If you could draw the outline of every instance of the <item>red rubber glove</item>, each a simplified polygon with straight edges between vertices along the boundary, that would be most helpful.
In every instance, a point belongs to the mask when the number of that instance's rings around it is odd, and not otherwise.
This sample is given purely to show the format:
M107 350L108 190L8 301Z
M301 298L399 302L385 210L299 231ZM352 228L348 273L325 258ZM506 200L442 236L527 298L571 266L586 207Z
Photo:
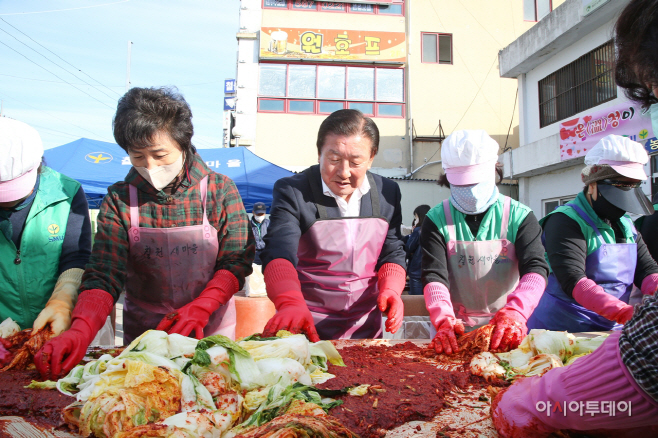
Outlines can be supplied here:
M208 323L210 316L222 305L226 304L239 289L239 283L236 277L228 270L218 270L202 292L198 297L179 309L166 315L155 329L165 331L170 334L177 333L183 336L188 336L193 332L196 339L202 339L204 335L203 329Z
M275 306L277 312L267 323L263 332L264 337L275 336L279 330L286 330L292 333L304 333L312 343L320 341L310 312L302 294L297 272L291 262L285 259L273 259L266 267L264 271L264 278L268 296Z
M9 343L3 340L5 339L1 338L0 339L0 368L4 367L7 364L12 360L12 355L8 350Z
M630 320L633 314L633 306L629 305L607 293L602 287L597 285L593 280L583 277L577 283L573 290L573 297L579 304L588 309L593 311L609 320L614 321L620 324L624 324Z
M114 305L114 298L107 292L96 289L82 292L72 313L71 327L58 336L47 342L37 353L34 358L34 362L42 377L49 380L56 380L64 376L82 360L86 353L88 347L93 340L96 334L103 326Z
M518 347L527 333L526 318L516 310L508 307L502 307L494 316L490 322L494 327L490 344L490 350L504 352Z
M456 338L456 335L464 335L464 327L462 321L452 317L448 317L443 320L437 329L437 333L429 345L430 348L434 348L437 353L444 353L450 355L459 351Z
M379 294L377 302L380 311L387 315L385 326L386 331L392 333L396 333L401 326L404 318L404 306L401 295L404 289L406 281L406 270L399 265L394 263L386 263L380 267L378 274L378 286Z

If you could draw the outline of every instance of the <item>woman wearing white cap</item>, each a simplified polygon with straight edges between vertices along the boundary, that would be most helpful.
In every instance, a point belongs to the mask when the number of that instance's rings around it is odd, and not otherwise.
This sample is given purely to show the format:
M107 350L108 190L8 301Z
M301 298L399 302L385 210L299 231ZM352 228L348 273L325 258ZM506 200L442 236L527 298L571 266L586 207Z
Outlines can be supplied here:
M426 304L437 333L431 345L440 353L452 354L457 351L456 335L463 335L466 325L472 329L488 323L495 325L491 343L491 350L505 350L517 347L527 332L525 323L536 305L546 285L548 267L544 259L544 250L540 241L541 229L530 208L499 193L496 183L498 144L482 130L465 130L452 133L443 143L441 154L445 175L438 183L450 186L451 196L428 212L421 231L423 238L422 278Z
M644 215L653 213L654 209L639 185L647 178L642 166L649 160L644 146L625 137L610 134L597 143L586 155L582 177L585 187L575 200L557 209L542 220L547 258L551 268L546 292L528 322L528 328L538 328L576 332L617 329L631 318L634 309L628 303L634 283L641 288L643 294L653 294L658 286L658 267L651 257L641 236L637 232L626 212Z
M56 336L70 327L71 313L76 301L82 274L91 252L91 228L86 197L79 183L41 164L43 152L42 142L36 130L22 122L7 118L0 118L0 282L2 289L0 296L0 321L10 317L23 329L32 327L35 331L49 323Z

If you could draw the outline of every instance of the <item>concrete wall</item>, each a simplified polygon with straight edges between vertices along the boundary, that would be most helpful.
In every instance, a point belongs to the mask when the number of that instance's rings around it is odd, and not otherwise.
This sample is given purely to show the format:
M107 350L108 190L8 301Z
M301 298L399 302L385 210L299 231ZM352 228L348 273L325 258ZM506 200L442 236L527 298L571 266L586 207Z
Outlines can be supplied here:
M577 163L576 165L563 169L528 178L519 178L519 201L532 209L538 219L542 217L546 214L543 207L545 200L575 196L584 188L580 175L583 165Z
M285 168L294 171L302 170L309 166L317 163L317 152L316 143L319 126L327 116L320 115L281 114L273 113L257 113L256 138L258 139L253 151L263 158ZM399 176L407 173L408 153L407 141L405 137L406 121L401 118L373 118L380 131L380 143L379 152L373 163L373 171L386 176Z
M595 30L570 46L564 48L549 59L532 70L525 74L523 93L523 98L520 103L524 115L522 133L521 145L528 144L544 138L558 134L560 121L540 129L539 110L539 101L538 82L545 77L577 59L584 54L603 44L611 39L613 26L615 21L611 20L603 26ZM618 89L616 99L574 115L568 118L575 118L582 114L600 110L606 107L618 105L620 101L626 100L622 91Z

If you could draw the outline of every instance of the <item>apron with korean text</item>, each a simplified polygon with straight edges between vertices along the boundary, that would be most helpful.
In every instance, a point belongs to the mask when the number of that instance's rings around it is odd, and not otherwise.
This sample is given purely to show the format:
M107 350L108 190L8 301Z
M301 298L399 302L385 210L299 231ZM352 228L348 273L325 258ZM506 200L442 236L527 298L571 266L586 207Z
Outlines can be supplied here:
M591 226L600 242L600 247L587 256L585 262L585 273L587 277L603 288L605 292L628 304L633 287L633 283L637 260L637 243L606 243L598 228L590 217L579 207L573 204L568 204L582 218ZM595 312L582 306L563 291L552 271L548 278L548 285L537 306L527 322L528 329L543 329L576 332L620 330L622 326L599 315Z
M209 223L206 211L206 202L208 175L200 181L201 201L203 205L203 223L199 225L170 228L148 228L139 226L139 217L137 188L130 184L130 209L131 225L128 233L130 245L126 285L126 293L123 317L124 337L124 345L128 345L134 339L147 330L156 328L165 315L188 304L200 295L214 275L214 269L219 249L217 230ZM236 319L234 297L227 304L222 306L210 316L208 324L204 327L204 335L224 334L234 340Z
M380 215L379 194L372 175L367 174L371 188L372 217L349 217L329 218L325 207L318 202L324 195L311 178L311 172L307 172L320 218L301 236L299 243L297 270L304 298L312 314L317 331L321 339L360 339L381 337L382 314L377 305L378 294L376 265L389 229L388 221Z
M446 244L447 253L451 300L456 313L456 317L462 319L467 330L477 328L488 323L495 313L506 304L507 295L514 291L519 281L519 273L514 244L507 239L511 201L510 197L505 197L501 224L500 239L480 241L457 241L455 228L448 199L443 201L443 206L449 238Z

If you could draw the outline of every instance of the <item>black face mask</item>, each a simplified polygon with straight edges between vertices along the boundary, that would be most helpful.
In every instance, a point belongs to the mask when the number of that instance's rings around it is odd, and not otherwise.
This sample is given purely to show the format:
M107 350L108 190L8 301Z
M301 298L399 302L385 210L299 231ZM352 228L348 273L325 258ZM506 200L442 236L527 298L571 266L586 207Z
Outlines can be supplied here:
M601 218L614 222L620 219L625 213L625 211L617 207L605 199L601 192L597 190L598 194L596 201L591 197L592 202L592 206L597 215Z

